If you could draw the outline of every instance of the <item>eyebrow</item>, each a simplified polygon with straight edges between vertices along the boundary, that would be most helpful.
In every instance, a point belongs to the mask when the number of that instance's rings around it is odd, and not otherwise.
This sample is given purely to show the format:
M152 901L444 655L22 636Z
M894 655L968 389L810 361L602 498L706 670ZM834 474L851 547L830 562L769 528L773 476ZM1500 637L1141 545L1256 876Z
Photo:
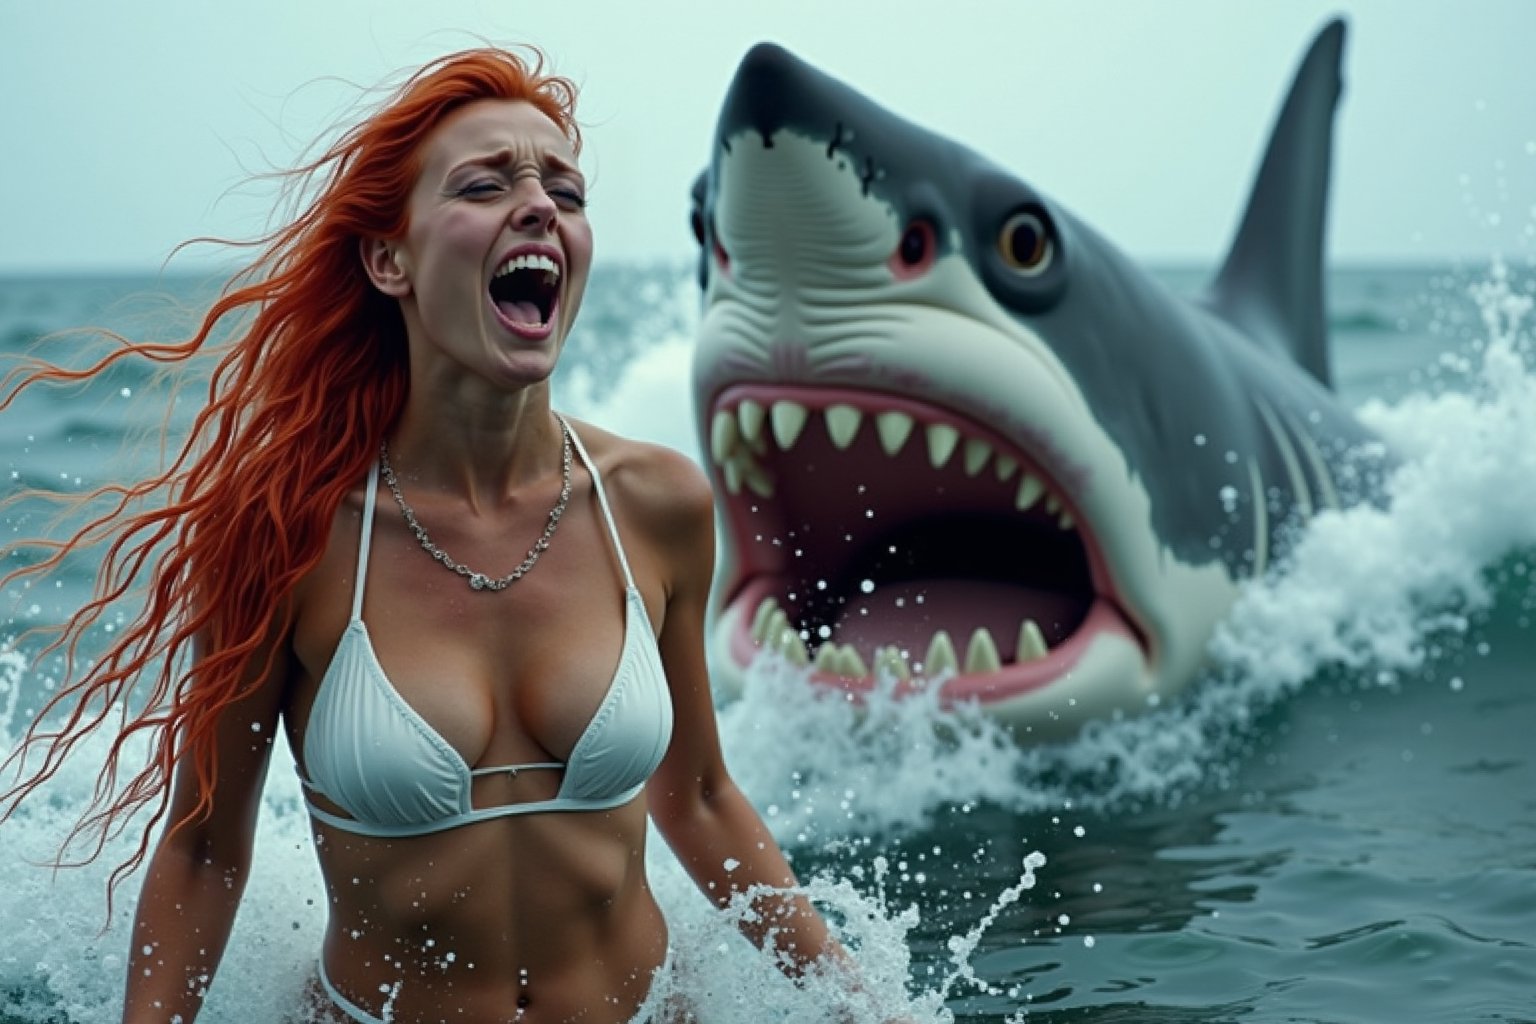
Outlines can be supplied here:
M452 175L463 168L476 166L491 167L506 166L515 156L514 149L504 146L490 153L468 158L448 168L447 174ZM586 180L578 165L552 152L545 152L541 158L544 165L560 173L571 174Z

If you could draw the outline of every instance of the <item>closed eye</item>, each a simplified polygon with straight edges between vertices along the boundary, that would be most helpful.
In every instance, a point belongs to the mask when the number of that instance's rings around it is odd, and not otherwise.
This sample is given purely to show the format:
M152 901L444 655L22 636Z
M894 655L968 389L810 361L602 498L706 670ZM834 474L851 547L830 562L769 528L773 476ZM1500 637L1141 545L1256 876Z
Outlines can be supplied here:
M492 180L486 179L472 182L455 190L452 194L457 197L466 198L484 197L498 194L504 191L504 186L499 182Z
M560 188L553 188L548 190L548 194L562 207L573 210L580 210L585 209L587 202L586 197L580 192L574 189Z

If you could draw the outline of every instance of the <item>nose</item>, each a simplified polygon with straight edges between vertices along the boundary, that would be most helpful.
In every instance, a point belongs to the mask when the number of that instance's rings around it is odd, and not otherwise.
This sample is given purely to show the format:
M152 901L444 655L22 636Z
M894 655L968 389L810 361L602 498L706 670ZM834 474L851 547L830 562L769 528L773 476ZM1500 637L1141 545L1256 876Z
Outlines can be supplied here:
M510 217L511 226L520 231L549 232L553 230L559 212L557 204L539 181L525 180L519 184L515 202Z

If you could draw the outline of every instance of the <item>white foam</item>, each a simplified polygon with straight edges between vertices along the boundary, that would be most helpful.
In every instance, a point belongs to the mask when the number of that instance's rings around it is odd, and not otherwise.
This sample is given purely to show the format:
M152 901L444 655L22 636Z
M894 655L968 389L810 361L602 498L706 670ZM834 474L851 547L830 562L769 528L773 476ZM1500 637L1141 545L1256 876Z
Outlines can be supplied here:
M1491 603L1486 571L1498 560L1536 547L1536 369L1527 321L1533 300L1515 292L1503 264L1495 263L1489 278L1471 290L1487 333L1461 361L1466 374L1461 390L1433 394L1415 393L1397 404L1367 403L1360 415L1407 459L1388 481L1386 508L1362 507L1320 515L1305 533L1292 556L1260 584L1247 588L1212 645L1224 665L1247 685L1283 695L1325 668L1370 669L1391 674L1422 668L1434 639L1465 631L1471 617Z

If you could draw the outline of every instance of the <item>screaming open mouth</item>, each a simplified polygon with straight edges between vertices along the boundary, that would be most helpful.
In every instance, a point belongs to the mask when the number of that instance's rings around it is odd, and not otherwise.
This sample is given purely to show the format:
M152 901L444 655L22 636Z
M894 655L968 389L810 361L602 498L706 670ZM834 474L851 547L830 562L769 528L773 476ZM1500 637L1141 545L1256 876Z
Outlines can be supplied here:
M732 658L743 667L764 647L805 666L814 663L813 682L862 694L876 686L876 675L891 675L907 686L942 677L944 702L1006 700L1038 689L1069 672L1095 638L1109 631L1139 639L1115 600L1109 577L1091 532L1080 522L1061 478L991 428L954 412L906 398L842 389L736 386L721 393L711 408L710 459L723 488L727 527L738 556L725 593L736 627L729 640Z
M499 317L511 327L525 331L546 328L556 308L560 278L560 266L548 255L523 253L506 259L496 270L489 285L489 295Z

